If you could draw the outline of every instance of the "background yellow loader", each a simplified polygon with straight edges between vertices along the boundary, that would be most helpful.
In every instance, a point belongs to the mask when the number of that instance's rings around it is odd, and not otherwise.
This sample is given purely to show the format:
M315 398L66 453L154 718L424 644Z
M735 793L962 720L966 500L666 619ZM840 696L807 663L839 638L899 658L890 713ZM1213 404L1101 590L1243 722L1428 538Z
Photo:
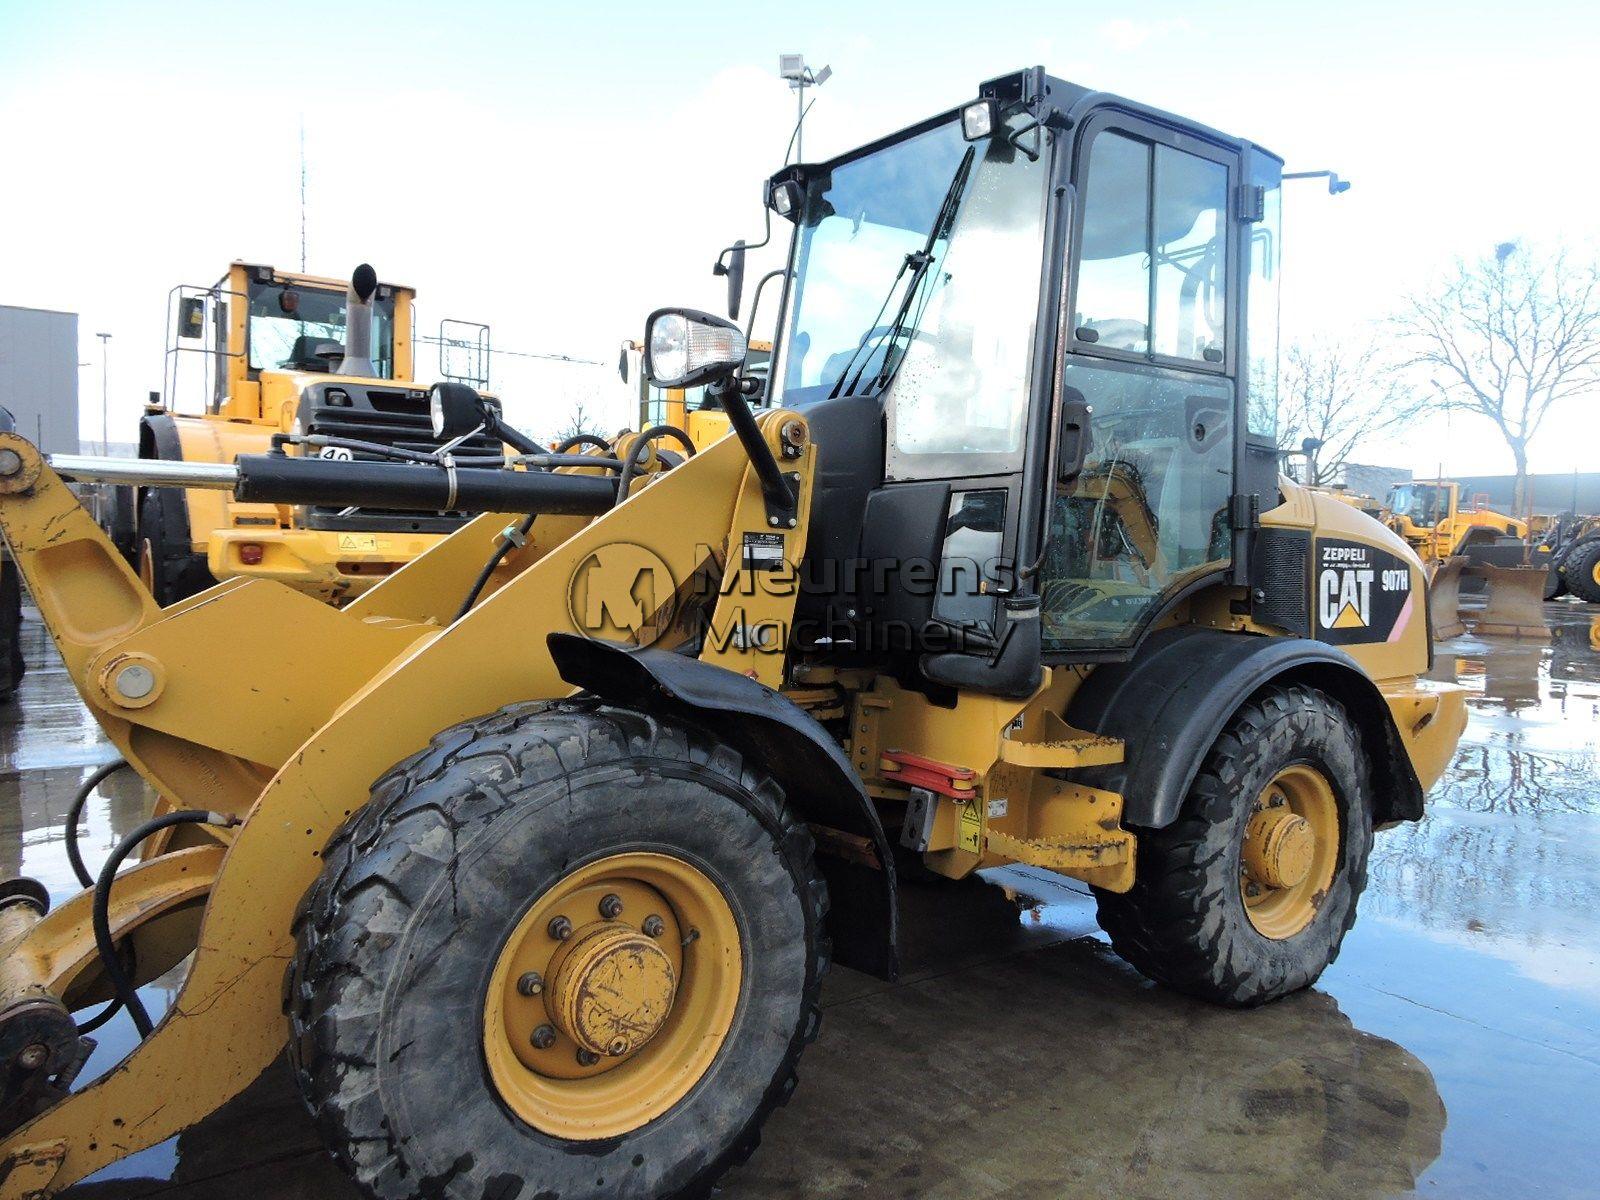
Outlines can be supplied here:
M330 1152L371 1197L674 1197L700 1194L754 1146L820 1026L819 985L832 960L892 978L897 968L899 862L947 879L1018 861L1085 880L1116 950L1151 978L1208 1001L1248 1008L1308 986L1335 956L1355 917L1375 828L1419 817L1466 721L1461 689L1430 682L1423 564L1404 541L1357 511L1278 477L1272 419L1275 315L1281 161L1248 141L1030 69L992 80L959 106L825 163L787 166L768 182L768 206L794 228L767 408L753 412L744 336L729 320L677 308L650 317L644 371L662 389L705 387L716 403L701 422L554 454L520 440L471 389L438 384L429 397L442 438L481 428L517 451L504 470L242 454L233 466L45 460L24 439L0 434L0 526L91 713L161 799L81 894L48 913L35 883L0 888L1 1199L48 1194L188 1125L236 1094L285 1050ZM482 514L340 610L269 579L237 578L163 609L65 489L64 478L213 489L241 504L368 504ZM126 1006L145 1040L116 1070L77 1088L88 1017L104 1002ZM133 989L193 952L183 991L157 1023ZM253 627L294 628L294 639L238 639Z

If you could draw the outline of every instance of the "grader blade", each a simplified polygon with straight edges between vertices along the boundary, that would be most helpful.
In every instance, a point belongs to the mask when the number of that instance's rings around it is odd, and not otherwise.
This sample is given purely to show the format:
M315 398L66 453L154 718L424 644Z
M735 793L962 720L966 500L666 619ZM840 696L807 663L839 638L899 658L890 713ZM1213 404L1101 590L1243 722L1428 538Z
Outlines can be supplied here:
M1462 571L1469 560L1464 556L1453 556L1440 561L1435 565L1428 591L1429 616L1434 640L1447 640L1464 635L1466 631L1459 614L1459 590Z
M1544 595L1548 572L1544 567L1504 567L1485 565L1479 568L1487 582L1487 601L1474 624L1474 632L1481 636L1497 636L1531 640L1550 641L1550 632L1543 613Z
M202 829L152 846L145 862L118 877L113 924L119 940L141 929L170 944L186 911L192 967L168 1014L123 1063L70 1096L47 1095L41 1112L0 1144L0 1200L45 1196L199 1121L251 1083L285 1046L282 992L296 906L322 868L322 848L386 769L459 721L509 704L570 694L546 650L548 632L595 633L577 623L569 587L597 552L616 545L656 545L660 567L682 588L704 577L710 561L749 533L770 537L759 480L737 438L716 442L600 518L543 517L507 565L507 578L452 624L450 610L466 595L507 515L485 513L343 610L334 610L270 581L227 582L163 611L36 449L20 437L0 435L0 528L90 709L131 765L162 794L156 812L195 803L243 820L228 836ZM59 1017L106 994L93 957L85 893L42 921L29 914L3 952L8 995L29 994ZM714 599L718 616L736 604L741 628L786 618L770 596L730 594ZM762 414L761 435L776 453L805 429L802 419L781 410ZM790 454L803 513L815 460ZM796 563L805 532L804 523L784 534L786 559ZM175 962L136 940L141 968ZM296 637L239 637L239 630L286 628ZM665 546L650 534L669 520L676 534ZM9 1090L0 1103L23 1101Z

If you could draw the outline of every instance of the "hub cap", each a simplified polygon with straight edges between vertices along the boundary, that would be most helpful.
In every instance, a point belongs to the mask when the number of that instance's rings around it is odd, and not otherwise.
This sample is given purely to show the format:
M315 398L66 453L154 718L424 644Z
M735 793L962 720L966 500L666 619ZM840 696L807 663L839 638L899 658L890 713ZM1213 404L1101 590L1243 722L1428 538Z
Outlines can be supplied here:
M660 1116L686 1095L712 1065L732 1023L743 977L739 930L728 902L710 878L688 862L660 853L629 853L602 858L573 871L536 900L503 945L491 977L484 1005L484 1047L490 1076L501 1097L520 1118L545 1133L574 1141L622 1136Z
M1321 772L1303 763L1283 769L1257 797L1240 846L1241 890L1251 924L1263 935L1277 940L1292 937L1312 922L1334 878L1339 850L1338 806L1331 786Z

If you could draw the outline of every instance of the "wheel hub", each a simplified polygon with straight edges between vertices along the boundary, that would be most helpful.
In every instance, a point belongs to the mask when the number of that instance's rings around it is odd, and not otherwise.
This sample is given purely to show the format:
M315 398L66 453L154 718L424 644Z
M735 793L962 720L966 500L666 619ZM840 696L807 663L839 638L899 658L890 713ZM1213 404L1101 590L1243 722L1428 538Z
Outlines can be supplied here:
M568 940L551 964L553 972L545 1003L552 1023L574 1043L596 1055L618 1058L636 1052L656 1035L669 1017L677 989L676 971L656 940L621 922L606 921L592 924Z
M1314 856L1316 837L1310 822L1286 806L1261 808L1250 820L1242 850L1243 863L1247 874L1254 882L1272 888L1296 887L1304 881L1310 872Z

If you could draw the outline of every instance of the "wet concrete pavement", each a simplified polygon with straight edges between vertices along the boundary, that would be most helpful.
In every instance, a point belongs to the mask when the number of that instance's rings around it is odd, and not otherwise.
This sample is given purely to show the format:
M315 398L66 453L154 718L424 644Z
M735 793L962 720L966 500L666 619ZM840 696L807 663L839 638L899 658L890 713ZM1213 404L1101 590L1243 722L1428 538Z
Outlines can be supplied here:
M1600 610L1562 601L1546 605L1551 645L1462 638L1440 646L1435 675L1471 686L1471 725L1424 822L1379 834L1361 918L1317 989L1254 1012L1220 1011L1146 983L1108 951L1085 888L1038 870L1006 869L989 884L907 891L907 975L892 986L840 969L827 980L823 1037L806 1054L795 1099L770 1122L761 1150L720 1189L731 1200L841 1196L1022 1199L1076 1196L1594 1196L1600 1164L1594 1121L1600 1078ZM180 1137L119 1164L67 1193L67 1197L342 1198L356 1194L320 1151L281 1062L229 1107ZM75 787L111 756L35 622L26 628L31 669L16 703L0 711L0 854L5 872L37 876L60 898L76 890L62 845L62 821ZM144 789L127 774L111 780L88 811L84 856L94 864L145 814ZM109 1067L132 1043L122 1017L104 1029L84 1080ZM153 1011L171 995L165 980L145 991Z

